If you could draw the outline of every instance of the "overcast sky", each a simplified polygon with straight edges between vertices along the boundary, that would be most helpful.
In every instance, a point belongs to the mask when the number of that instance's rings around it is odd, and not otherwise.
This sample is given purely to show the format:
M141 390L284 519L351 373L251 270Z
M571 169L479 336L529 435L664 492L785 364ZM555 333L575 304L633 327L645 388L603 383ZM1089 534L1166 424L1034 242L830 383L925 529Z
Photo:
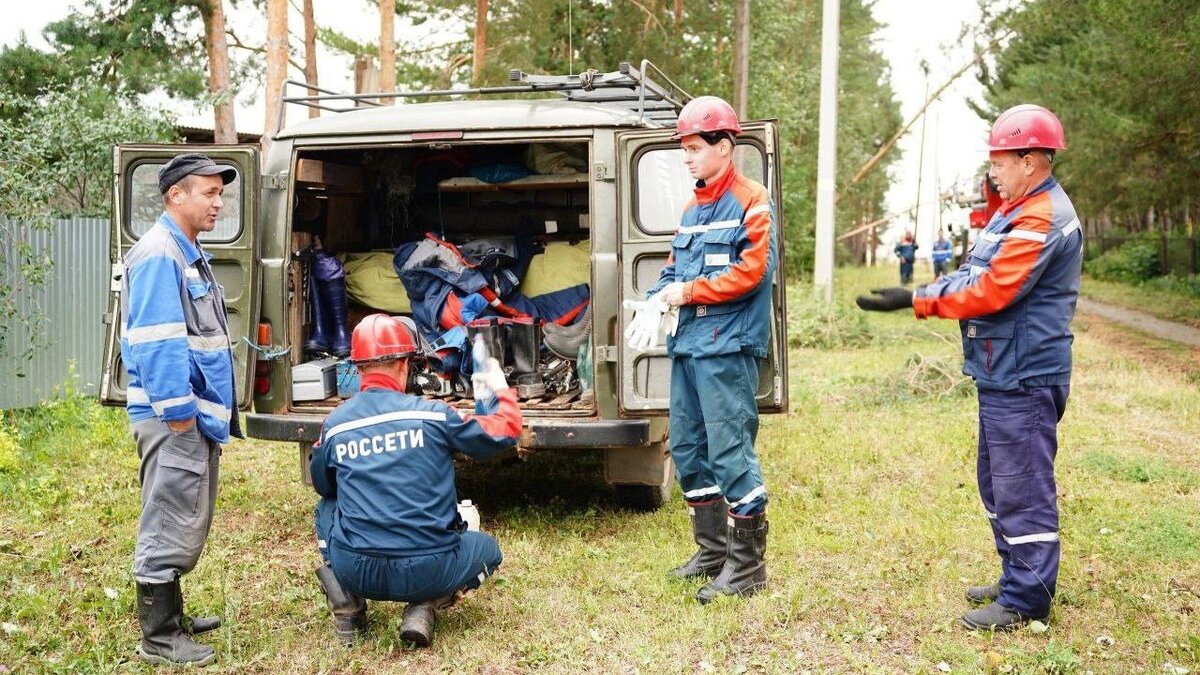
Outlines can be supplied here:
M971 57L970 47L954 44L962 25L979 17L975 0L926 0L916 12L914 3L903 0L879 0L874 6L875 17L886 26L876 37L876 44L891 65L892 82L906 121L925 101L926 79L919 66L922 58L929 63L928 89L935 89ZM967 96L979 97L979 88L970 73L959 80L928 111L924 137L924 160L920 173L920 210L916 233L927 254L938 220L934 205L939 186L945 192L956 180L967 185L986 158L986 126L963 102ZM0 24L0 44L12 45L23 30L33 45L46 46L39 33L47 23L66 15L69 7L80 5L79 0L41 0L37 2L10 3ZM377 40L378 13L364 0L314 0L316 20L361 41ZM918 202L918 169L921 157L921 122L898 144L903 154L891 169L895 181L887 199L889 212L904 212ZM336 90L352 90L352 65L348 57L319 48L320 85ZM258 132L264 127L260 95L240 96L236 119L239 130ZM231 16L228 22L240 34L253 36L265 33L265 22L244 3L246 9ZM211 111L179 109L183 123L211 127ZM961 226L966 213L949 210L942 214L942 224ZM903 229L914 227L911 219L899 221L885 239L896 238ZM301 20L293 8L289 21L296 33ZM398 38L407 29L398 21Z

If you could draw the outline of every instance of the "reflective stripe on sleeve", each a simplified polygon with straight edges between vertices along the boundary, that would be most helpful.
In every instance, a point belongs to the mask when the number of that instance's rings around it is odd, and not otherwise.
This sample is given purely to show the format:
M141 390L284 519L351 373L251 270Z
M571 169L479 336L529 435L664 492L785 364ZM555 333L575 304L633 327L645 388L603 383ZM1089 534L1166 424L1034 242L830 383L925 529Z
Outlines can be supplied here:
M151 402L151 406L155 413L160 416L163 415L166 408L189 404L197 399L194 394L189 394L185 396L172 398L156 402Z
M1075 218L1062 229L1062 237L1066 238L1082 227L1079 219Z
M183 337L188 337L185 323L177 322L127 329L124 334L130 346L138 344Z
M1020 229L1015 229L1008 233L1008 237L1041 243L1046 241L1046 233Z
M209 401L202 399L197 399L197 404L198 410L202 413L227 423L231 418L231 411L222 404Z

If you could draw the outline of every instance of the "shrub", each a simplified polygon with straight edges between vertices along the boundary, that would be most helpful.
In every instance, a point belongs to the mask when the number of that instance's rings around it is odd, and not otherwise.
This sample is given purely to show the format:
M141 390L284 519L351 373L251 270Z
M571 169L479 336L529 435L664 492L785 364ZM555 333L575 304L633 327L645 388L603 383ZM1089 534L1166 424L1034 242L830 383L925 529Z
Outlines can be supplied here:
M1136 284L1160 276L1160 265L1158 247L1152 241L1132 240L1087 262L1087 270L1091 275L1103 280Z

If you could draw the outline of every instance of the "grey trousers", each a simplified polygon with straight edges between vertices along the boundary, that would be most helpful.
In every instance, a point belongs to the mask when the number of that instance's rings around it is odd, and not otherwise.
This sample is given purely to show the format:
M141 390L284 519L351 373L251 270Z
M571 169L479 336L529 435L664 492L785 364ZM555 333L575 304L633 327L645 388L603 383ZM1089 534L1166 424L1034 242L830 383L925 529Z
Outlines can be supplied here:
M197 427L176 434L160 419L148 419L133 423L132 428L140 460L140 477L142 506L132 572L137 582L144 583L164 583L173 581L194 568L200 556L211 524L217 491L220 445L201 434Z

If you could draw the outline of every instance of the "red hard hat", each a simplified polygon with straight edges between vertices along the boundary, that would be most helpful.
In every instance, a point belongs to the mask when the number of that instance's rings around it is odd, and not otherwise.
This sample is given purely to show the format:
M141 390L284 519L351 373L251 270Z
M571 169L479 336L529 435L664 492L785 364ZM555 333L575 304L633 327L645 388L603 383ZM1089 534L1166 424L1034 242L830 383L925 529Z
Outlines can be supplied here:
M674 141L688 135L725 131L730 132L736 136L742 132L736 112L727 102L717 96L702 96L693 99L685 105L678 117L676 134L671 137Z
M406 326L397 319L386 314L376 313L368 316L358 323L352 334L351 353L351 361L357 364L377 363L409 357L419 353L414 335Z
M991 129L988 142L990 151L1003 151L1033 149L1066 150L1064 130L1060 121L1049 109L1033 104L1021 104L1004 111L996 120Z

